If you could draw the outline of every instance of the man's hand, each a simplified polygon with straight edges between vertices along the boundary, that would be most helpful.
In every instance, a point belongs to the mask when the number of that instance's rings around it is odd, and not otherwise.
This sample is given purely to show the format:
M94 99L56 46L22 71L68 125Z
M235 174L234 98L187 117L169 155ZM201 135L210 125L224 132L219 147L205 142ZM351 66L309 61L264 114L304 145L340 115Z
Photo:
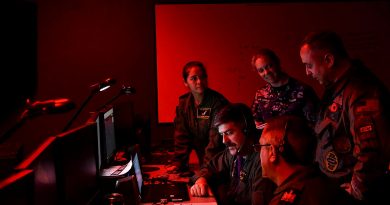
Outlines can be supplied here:
M342 184L339 186L350 194L352 195L352 187L350 183L345 183L343 184Z
M205 178L201 177L200 177L190 189L190 192L192 196L200 197L205 196L214 196L209 188L209 187Z
M177 166L173 165L169 165L169 167L168 165L166 169L167 173L173 173L171 174L176 173L177 173L179 169Z

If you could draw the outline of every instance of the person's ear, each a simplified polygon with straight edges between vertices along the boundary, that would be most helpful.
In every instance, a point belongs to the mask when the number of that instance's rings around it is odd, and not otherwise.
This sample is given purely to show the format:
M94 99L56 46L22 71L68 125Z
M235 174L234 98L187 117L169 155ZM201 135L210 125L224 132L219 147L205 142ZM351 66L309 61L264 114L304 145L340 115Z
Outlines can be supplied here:
M277 162L278 158L278 152L277 148L273 145L270 146L270 151L268 152L269 154L269 159L271 163L273 163Z
M327 67L332 67L334 64L335 58L334 60L334 55L330 53L326 53L324 57L324 62L329 66Z
M185 86L185 87L189 88L189 86L187 82L185 81L183 81L183 82Z

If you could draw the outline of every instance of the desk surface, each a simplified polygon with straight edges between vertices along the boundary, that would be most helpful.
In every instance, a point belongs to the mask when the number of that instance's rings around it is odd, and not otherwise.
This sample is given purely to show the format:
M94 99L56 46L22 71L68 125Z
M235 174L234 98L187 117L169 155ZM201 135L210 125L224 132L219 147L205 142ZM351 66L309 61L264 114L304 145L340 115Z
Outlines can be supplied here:
M168 177L168 180L175 181L189 182L189 178L185 178L181 177L177 174L168 174L166 171L166 166L164 165L143 165L143 166L146 170L150 169L153 171L145 171L145 173L149 174L151 179L154 178L164 177ZM214 197L194 197L190 195L190 201L176 202L170 202L167 204L180 204L184 205L188 204L207 205L217 205L216 201ZM153 204L151 203L141 203L144 204Z

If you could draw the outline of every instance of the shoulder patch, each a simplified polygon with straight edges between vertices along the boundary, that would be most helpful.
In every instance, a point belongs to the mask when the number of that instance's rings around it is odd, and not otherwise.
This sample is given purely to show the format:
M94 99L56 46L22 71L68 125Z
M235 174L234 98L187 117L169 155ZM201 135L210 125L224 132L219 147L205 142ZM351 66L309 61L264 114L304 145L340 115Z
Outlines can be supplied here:
M365 137L375 137L375 126L373 120L368 116L358 116L357 120L355 121L355 125L357 134L361 137L364 137L361 139L365 139ZM364 136L366 135L371 135L369 136Z
M369 132L373 130L372 125L365 125L367 126L363 126L359 128L360 133Z
M378 112L379 110L379 100L375 99L371 99L369 100L365 100L365 104L363 105L361 105L356 107L356 111L357 113L372 112Z
M293 204L297 201L298 195L298 191L294 189L289 189L287 190L283 193L281 198L280 201L284 203L282 204Z
M324 160L325 165L327 170L331 172L333 172L337 169L339 162L339 160L337 156L333 151L329 151L326 155L325 159Z
M372 118L368 116L358 116L357 120L355 122L355 131L357 136L357 140L356 144L360 145L358 146L354 146L359 148L361 149L355 149L355 152L358 153L362 150L366 150L368 149L375 150L379 148L380 146L380 142L377 135L375 124Z
M209 119L211 114L211 108L198 108L197 111L197 118L200 119Z

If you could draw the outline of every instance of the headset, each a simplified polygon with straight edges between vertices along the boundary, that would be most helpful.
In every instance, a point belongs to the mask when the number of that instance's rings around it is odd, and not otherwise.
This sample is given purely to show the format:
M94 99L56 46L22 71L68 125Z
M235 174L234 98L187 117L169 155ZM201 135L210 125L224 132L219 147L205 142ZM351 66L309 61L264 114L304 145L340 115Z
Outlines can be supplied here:
M288 126L288 121L286 121L283 134L281 143L279 144L278 148L278 152L282 154L285 152L285 147L288 142L287 134L289 133L287 132Z
M246 136L247 138L249 133L248 126L248 125L246 117L244 114L244 113L241 109L240 112L242 116L242 117L244 120L244 126L243 131Z
M243 120L244 120L244 128L242 130L245 136L243 143L237 150L237 153L241 153L239 152L241 151L243 147L246 143L247 138L250 137L250 133L251 134L249 129L248 128L248 122L243 110L240 110L241 115Z
M234 115L228 118L238 124L236 125L240 124L240 128L242 126L242 120L243 122L243 128L241 128L241 129L245 137L241 146L239 147L237 147L237 153L240 153L246 144L246 141L248 137L253 137L251 136L252 134L249 125L250 125L246 115L245 114L247 110L247 113L251 113L250 109L245 109L244 106L240 104L236 104L236 105L231 107L232 110L228 111L227 112L231 113L228 115Z
M277 150L287 163L297 163L299 160L296 156L291 145L288 140L288 132L289 120L287 120L285 124L283 138L282 136L282 141L279 145Z

